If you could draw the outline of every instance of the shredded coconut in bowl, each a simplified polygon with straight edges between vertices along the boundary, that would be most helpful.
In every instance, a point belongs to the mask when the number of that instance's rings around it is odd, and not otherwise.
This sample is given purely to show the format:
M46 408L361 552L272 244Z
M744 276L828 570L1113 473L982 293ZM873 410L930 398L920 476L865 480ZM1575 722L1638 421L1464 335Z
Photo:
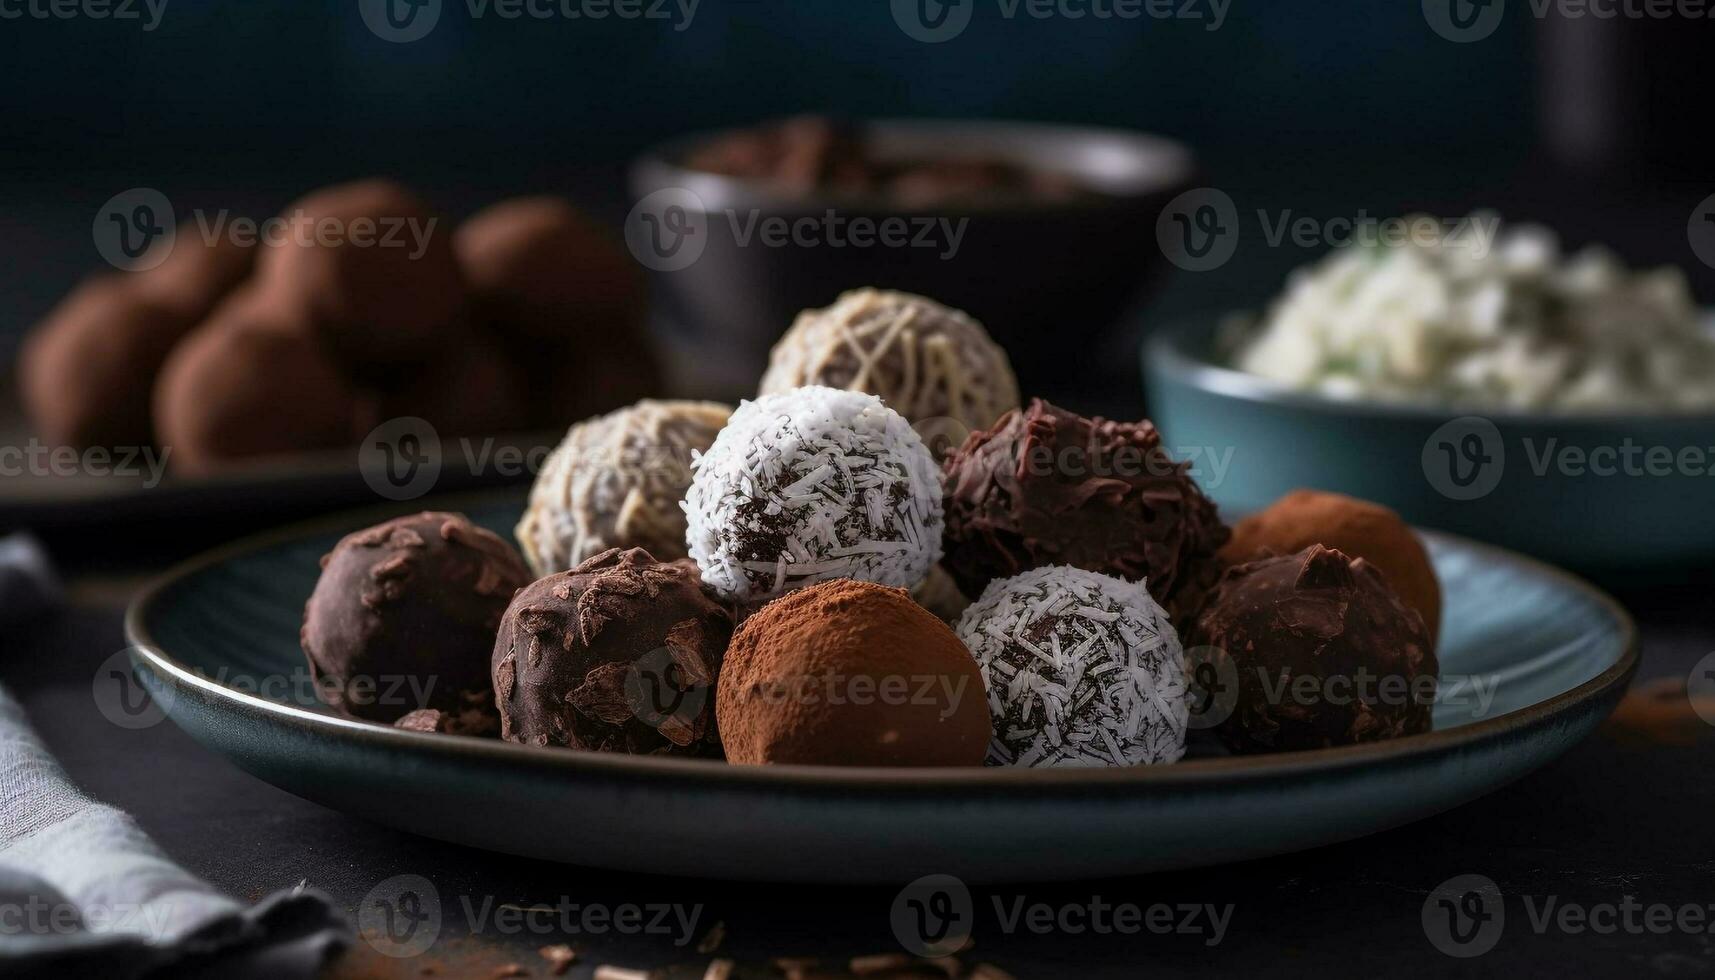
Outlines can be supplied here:
M1401 243L1353 245L1293 274L1285 293L1239 343L1234 365L1242 370L1330 397L1497 410L1679 412L1715 409L1715 340L1678 268L1633 272L1607 251L1595 247L1564 257L1553 233L1538 226L1518 226L1498 233L1498 218L1480 214L1449 224L1426 218L1407 218L1407 226L1436 233L1404 235Z

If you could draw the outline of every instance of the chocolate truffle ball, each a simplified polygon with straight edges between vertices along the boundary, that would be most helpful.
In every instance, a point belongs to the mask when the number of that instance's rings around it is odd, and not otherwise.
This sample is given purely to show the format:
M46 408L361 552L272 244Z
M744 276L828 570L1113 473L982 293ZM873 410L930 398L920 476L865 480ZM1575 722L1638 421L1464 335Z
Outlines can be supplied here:
M403 362L420 361L439 344L444 332L460 321L467 299L463 279L451 245L451 229L408 189L386 180L369 180L321 189L289 205L279 217L283 223L282 242L270 244L259 259L257 275L268 294L300 311L296 321L313 325L346 364L374 371Z
M732 407L711 402L646 400L626 408L575 424L544 464L534 483L526 511L515 533L529 565L539 576L566 569L610 548L642 548L663 561L686 557L686 517L681 505L691 481L692 454L708 450L732 413Z
M1372 741L1429 731L1438 663L1420 615L1402 602L1371 563L1315 544L1296 554L1266 558L1228 569L1188 636L1189 643L1222 651L1231 662L1237 687L1233 710L1216 728L1222 739L1236 753L1304 750Z
M190 324L201 320L250 276L254 266L257 250L254 241L243 245L226 234L211 240L187 226L181 226L170 244L171 252L160 264L133 277L139 295L178 314Z
M1299 490L1286 495L1265 510L1241 519L1233 528L1232 538L1219 554L1227 564L1239 564L1267 555L1290 555L1316 543L1366 561L1382 572L1399 597L1422 616L1433 647L1440 628L1441 596L1439 582L1424 545L1412 529L1396 513L1380 505L1339 494L1312 490Z
M495 630L514 591L529 582L528 573L514 551L502 539L455 513L426 512L392 520L346 536L322 560L322 574L307 604L300 639L320 695L331 707L350 716L389 723L421 707L459 716L490 698L489 661Z
M613 549L592 557L571 570L541 578L516 594L506 612L493 648L492 673L503 738L526 744L642 754L719 756L720 747L711 695L732 630L732 613L703 590L696 567L687 560L661 563L643 549Z
M906 591L845 579L816 584L774 600L746 620L734 638L717 689L717 714L728 761L741 764L807 764L873 766L972 766L981 764L991 732L976 663L948 626L912 601Z
M20 389L24 406L39 436L47 443L81 448L92 446L148 446L154 441L150 418L151 393L162 363L193 324L167 307L140 296L132 280L118 275L86 280L53 310L27 337L20 352Z
M1017 384L1007 356L976 320L927 298L900 292L863 289L847 292L827 309L805 311L774 347L759 391L764 396L811 384L872 393L919 428L926 438L944 440L930 447L942 455L958 446L970 431L991 426L1002 414L1020 406Z
M1151 421L1129 423L1079 416L1036 398L1025 410L1008 413L991 430L975 433L946 461L946 566L967 594L978 595L990 581L1044 565L1066 564L1132 581L1144 579L1148 590L1180 624L1193 612L1220 571L1214 555L1230 534L1188 472L1188 464L1173 462L1161 444L1161 438Z
M694 476L686 498L688 552L702 570L703 580L731 601L752 601L815 582L850 577L908 589L920 583L940 556L942 517L941 488L930 452L910 425L873 395L808 386L742 403L710 448L693 463Z
M1141 585L1070 566L1052 566L992 582L962 616L956 631L976 659L984 680L995 731L987 762L1005 766L1127 766L1178 761L1183 756L1189 717L1188 693L1181 644L1165 612Z
M240 458L348 446L375 425L373 410L315 337L293 330L253 295L239 294L175 348L158 377L153 402L157 435L177 473L206 474Z

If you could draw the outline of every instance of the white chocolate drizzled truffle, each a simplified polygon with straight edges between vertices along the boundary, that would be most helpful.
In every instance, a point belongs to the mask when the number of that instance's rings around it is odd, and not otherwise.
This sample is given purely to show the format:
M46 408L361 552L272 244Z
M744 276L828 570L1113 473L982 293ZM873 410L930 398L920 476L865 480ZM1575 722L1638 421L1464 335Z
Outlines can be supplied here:
M988 764L1018 766L1124 766L1177 761L1183 754L1189 715L1182 646L1165 612L1148 594L1143 584L1066 566L1048 566L992 582L964 614L955 630L979 662L995 726Z
M693 463L694 477L685 499L688 552L701 568L703 582L732 600L753 601L826 579L853 578L901 588L917 586L940 556L943 519L939 472L926 446L907 421L872 395L812 386L742 402L711 448Z
M533 486L525 514L515 532L525 558L538 577L569 569L610 548L644 548L663 562L685 557L685 518L681 503L690 484L693 453L708 449L732 412L731 406L711 402L647 400L573 425L558 448L548 457Z
M942 434L951 445L935 449L941 454L961 443L964 432L985 428L1020 403L1017 383L1007 356L977 320L922 296L868 288L845 293L829 308L803 311L774 348L759 390L763 396L805 385L820 385L875 394L915 425L933 421L961 431L930 434L939 442Z

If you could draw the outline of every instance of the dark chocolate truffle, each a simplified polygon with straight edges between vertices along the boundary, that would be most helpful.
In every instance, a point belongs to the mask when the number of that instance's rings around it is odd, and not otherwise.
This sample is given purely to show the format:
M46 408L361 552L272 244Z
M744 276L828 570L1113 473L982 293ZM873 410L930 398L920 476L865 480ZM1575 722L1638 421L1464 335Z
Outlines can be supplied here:
M170 465L179 473L199 474L214 471L236 459L350 445L377 422L370 405L315 337L290 328L278 313L253 294L240 293L175 348L157 379L153 403L158 442L169 452Z
M1216 726L1222 739L1233 751L1246 753L1303 750L1373 741L1429 731L1438 663L1421 617L1398 597L1371 563L1316 544L1294 555L1265 558L1228 569L1197 619L1185 645L1214 648L1230 662L1237 690L1229 715Z
M778 598L748 617L734 638L717 688L718 719L728 761L743 764L813 764L867 766L974 766L982 763L992 731L978 664L946 623L916 604L904 590L846 578L819 583Z
M1438 636L1441 610L1440 586L1426 549L1414 531L1396 513L1380 505L1339 494L1312 490L1295 490L1266 509L1241 519L1233 528L1233 537L1219 554L1227 564L1238 564L1268 555L1294 554L1316 543L1356 558L1363 558L1382 572L1403 601L1421 614L1433 647Z
M490 698L488 659L497 626L512 594L530 580L522 561L506 542L457 513L426 512L398 518L346 536L322 560L322 574L306 606L300 638L321 698L337 710L353 717L389 723L415 710L430 707L457 717Z
M507 608L492 652L493 683L504 739L525 744L632 753L719 756L720 746L711 694L732 629L732 613L703 590L696 565L688 560L659 563L645 549L615 549L593 556L571 570L541 578L518 593Z
M1180 624L1193 613L1220 570L1213 556L1229 535L1214 506L1190 477L1188 464L1174 462L1162 447L1159 433L1149 420L1129 423L1079 416L1036 398L1027 408L1007 413L992 429L973 433L945 462L946 496L945 565L967 595L979 595L990 581L1046 565L1065 564L1131 581L1146 579L1147 590Z
M451 245L451 229L409 190L388 180L369 180L321 189L289 205L279 217L285 222L284 241L266 248L258 263L257 279L269 295L294 306L296 322L316 328L347 364L373 370L422 359L463 316L467 300L463 279Z

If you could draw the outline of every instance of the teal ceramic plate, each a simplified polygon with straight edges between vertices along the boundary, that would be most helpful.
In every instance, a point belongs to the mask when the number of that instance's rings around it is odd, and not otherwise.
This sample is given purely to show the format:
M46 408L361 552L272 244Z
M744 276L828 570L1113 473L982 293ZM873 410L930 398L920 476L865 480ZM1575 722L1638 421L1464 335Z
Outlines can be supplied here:
M1471 414L1429 407L1337 400L1301 392L1222 365L1214 355L1215 319L1171 325L1150 337L1144 356L1151 416L1176 452L1197 457L1199 481L1224 509L1235 512L1259 510L1290 490L1310 486L1386 503L1415 525L1459 533L1595 573L1670 571L1715 560L1715 518L1707 504L1715 479L1715 415L1614 415L1495 412Z
M1592 731L1618 701L1637 663L1633 628L1625 612L1604 594L1553 568L1487 546L1435 535L1428 539L1447 593L1441 657L1450 697L1437 705L1434 732L1385 743L1271 756L1198 758L1168 766L1097 770L938 769L915 770L729 766L723 763L528 748L499 741L414 733L336 718L317 708L305 688L297 634L302 607L318 576L317 559L344 533L388 515L375 511L241 542L175 570L133 603L127 623L139 676L171 718L195 737L259 777L315 802L429 837L542 859L679 875L830 882L899 881L945 872L973 880L1055 880L1212 864L1313 847L1407 823L1483 795L1549 762ZM505 534L519 513L516 496L433 501Z

